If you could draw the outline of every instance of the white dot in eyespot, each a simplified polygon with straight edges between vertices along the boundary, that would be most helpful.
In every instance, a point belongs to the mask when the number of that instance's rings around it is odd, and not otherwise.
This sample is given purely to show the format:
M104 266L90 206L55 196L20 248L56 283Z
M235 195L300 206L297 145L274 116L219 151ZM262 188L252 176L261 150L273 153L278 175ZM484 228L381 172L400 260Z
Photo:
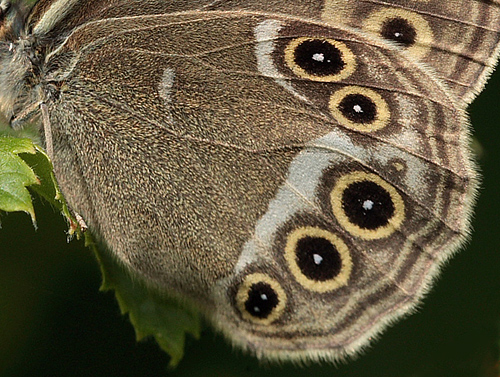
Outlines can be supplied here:
M261 294L261 296L260 296L262 300L268 300L268 298L266 294Z
M323 259L323 257L321 255L317 254L313 254L314 263L317 265L320 265L322 263Z
M365 200L363 203L363 209L365 210L369 210L373 209L374 203L373 201L369 200Z
M353 109L356 113L362 113L363 111L362 107L359 105L355 105L354 104Z
M325 58L323 53L315 53L314 55L313 53L312 59L319 62L324 62Z
M256 306L253 308L254 312L259 313L260 312L260 308Z

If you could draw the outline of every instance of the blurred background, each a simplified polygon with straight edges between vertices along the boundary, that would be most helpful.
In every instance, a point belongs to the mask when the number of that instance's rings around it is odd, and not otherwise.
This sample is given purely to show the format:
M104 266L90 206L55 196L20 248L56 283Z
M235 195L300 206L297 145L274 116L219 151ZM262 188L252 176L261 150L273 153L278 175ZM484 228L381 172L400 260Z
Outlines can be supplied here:
M389 329L358 358L338 365L282 366L262 364L232 348L206 325L201 340L188 339L185 357L175 370L167 369L168 356L161 352L153 340L136 342L134 332L127 318L121 315L112 293L99 293L100 273L94 257L80 241L67 242L66 235L67 226L63 219L45 203L35 199L38 230L34 229L28 215L21 213L1 214L0 245L0 377L77 376L87 377L94 376L201 376L205 377L256 376L262 377L329 376L385 377L450 376L498 376L500 308L500 71L493 75L485 90L470 107L476 149L479 153L483 182L475 214L473 236L468 245L449 262L438 281L417 312Z

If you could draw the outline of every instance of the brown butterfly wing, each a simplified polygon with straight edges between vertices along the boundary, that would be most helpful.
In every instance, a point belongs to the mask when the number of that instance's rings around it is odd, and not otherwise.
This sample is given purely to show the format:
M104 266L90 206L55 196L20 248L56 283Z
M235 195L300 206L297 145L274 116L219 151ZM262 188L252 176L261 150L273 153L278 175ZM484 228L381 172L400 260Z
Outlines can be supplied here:
M419 65L400 53L399 49L359 33L291 17L247 12L196 12L96 20L82 25L50 56L47 80L58 93L47 102L54 139L54 166L66 198L121 261L152 284L178 296L194 300L233 341L265 357L338 357L357 350L389 322L411 309L420 298L441 264L457 247L467 232L475 179L467 145L466 118L442 84ZM337 270L323 279L310 261L321 263L331 257ZM358 215L379 206L388 208L376 222L364 223ZM330 53L338 59L330 73L315 69ZM261 306L261 289L268 293L272 306ZM325 256L305 252L319 246ZM306 263L295 256L304 250Z

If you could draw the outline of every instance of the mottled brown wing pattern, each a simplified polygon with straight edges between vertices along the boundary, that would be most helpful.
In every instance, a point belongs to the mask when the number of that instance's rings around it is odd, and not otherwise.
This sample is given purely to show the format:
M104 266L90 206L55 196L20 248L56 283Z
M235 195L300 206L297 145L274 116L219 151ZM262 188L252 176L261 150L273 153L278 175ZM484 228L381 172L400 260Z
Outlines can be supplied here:
M50 56L45 84L58 88L57 97L48 103L54 143L54 165L60 184L70 204L121 260L150 283L176 295L196 301L220 329L236 343L265 358L336 358L355 352L386 325L416 305L442 262L455 250L467 232L475 179L468 146L466 117L441 82L395 47L361 33L294 17L247 12L196 11L164 15L97 20L77 28Z

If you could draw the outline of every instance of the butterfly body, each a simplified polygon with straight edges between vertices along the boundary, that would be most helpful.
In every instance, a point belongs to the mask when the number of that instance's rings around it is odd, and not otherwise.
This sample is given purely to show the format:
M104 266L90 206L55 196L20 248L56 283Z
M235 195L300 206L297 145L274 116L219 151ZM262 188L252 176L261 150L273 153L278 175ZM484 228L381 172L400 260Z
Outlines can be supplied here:
M488 27L477 30L475 36L491 31L485 41L491 53L469 59L471 66L458 77L440 65L428 66L442 52L432 38L437 31L419 6L389 13L402 5L384 8L392 21L384 24L368 17L367 32L354 21L344 26L332 9L347 10L348 2L305 2L111 1L39 0L18 37L10 43L2 42L1 83L7 89L0 97L3 112L16 123L46 105L45 130L49 129L54 167L59 184L72 209L82 215L92 231L132 273L166 293L195 303L233 342L264 358L336 359L356 352L391 322L416 307L442 264L467 237L478 176L468 147L469 135L465 106L480 88L496 57L500 17L494 8L474 1ZM390 32L398 37L402 21L409 48L381 38ZM369 28L380 23L387 33L377 37ZM413 23L413 35L403 20ZM463 25L467 31L477 18Z

